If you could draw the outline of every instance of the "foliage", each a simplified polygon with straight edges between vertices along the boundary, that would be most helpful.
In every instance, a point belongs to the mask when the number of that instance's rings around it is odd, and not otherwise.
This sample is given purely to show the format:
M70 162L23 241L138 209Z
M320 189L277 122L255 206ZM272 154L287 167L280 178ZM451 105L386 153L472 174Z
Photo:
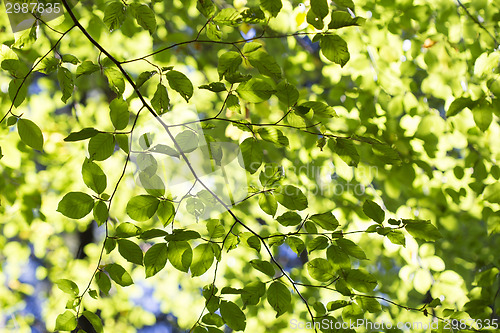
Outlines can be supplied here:
M285 332L300 322L317 331L332 332L337 329L317 323L347 323L362 319L380 323L436 323L433 332L452 332L453 328L495 330L500 322L499 270L500 192L499 59L498 28L500 5L495 1L388 1L312 0L305 5L296 1L266 0L233 1L83 1L71 5L63 0L64 14L51 20L37 19L31 28L10 34L7 17L2 15L0 163L0 241L2 268L0 291L1 320L7 329L23 332L33 329L129 332L158 323L193 332L223 332L225 324L234 331ZM35 298L43 301L43 311L30 315L23 305ZM342 331L365 332L362 326Z

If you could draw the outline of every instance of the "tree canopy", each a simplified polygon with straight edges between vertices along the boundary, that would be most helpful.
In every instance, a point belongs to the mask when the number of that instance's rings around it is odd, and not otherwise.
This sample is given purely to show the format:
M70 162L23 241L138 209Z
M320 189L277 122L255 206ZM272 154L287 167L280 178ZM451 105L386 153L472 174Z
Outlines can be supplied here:
M298 329L320 332L416 332L497 331L500 324L500 182L500 105L499 40L500 3L495 0L463 1L395 0L310 0L305 2L277 0L161 0L29 1L9 0L1 17L0 132L0 326L19 332L71 331L80 332L144 332L156 328L174 332L289 332Z

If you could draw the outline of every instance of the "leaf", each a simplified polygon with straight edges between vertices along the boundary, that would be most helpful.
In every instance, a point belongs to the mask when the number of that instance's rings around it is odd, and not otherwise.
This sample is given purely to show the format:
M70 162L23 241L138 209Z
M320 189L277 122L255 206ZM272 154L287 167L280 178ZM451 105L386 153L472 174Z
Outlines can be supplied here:
M334 311L338 309L342 308L350 304L352 304L351 303L345 300L338 300L330 302L327 305L327 310L330 311Z
M295 212L289 211L282 214L283 215L277 217L277 221L282 225L285 226L294 226L299 224L303 221L302 220L301 216L297 213Z
M34 149L41 151L43 150L43 145L44 141L42 133L40 129L33 121L26 119L18 119L17 126L18 133L23 143L24 143Z
M120 253L121 254L123 258L132 263L134 263L138 265L143 265L143 253L140 247L135 243L129 240L125 239L118 239L117 241L119 254Z
M155 197L150 195L137 195L139 196L132 197L127 204L126 211L129 216L133 219L137 221L145 221L151 218L155 213L157 209L159 204L159 200Z
M115 98L109 105L110 113L110 118L116 130L123 130L128 125L129 119L130 114L128 110L128 103L120 97Z
M250 261L250 263L254 268L271 277L274 277L275 273L275 270L273 266L270 262L257 259L255 259Z
M13 104L16 108L22 104L26 97L28 92L28 82L25 81L24 84L22 79L14 79L10 81L8 90L9 94L9 96Z
M61 60L66 63L70 63L74 65L76 65L81 62L80 61L77 57L71 54L64 54ZM58 59L53 59L56 60Z
M442 236L438 229L428 220L413 220L403 219L403 223L405 223L405 228L411 236L422 239L426 241L434 241L440 239Z
M207 221L206 228L208 232L210 240L216 239L219 239L224 237L226 233L224 227L220 224L220 220L212 219L211 219Z
M259 142L255 138L251 137L244 140L240 145L241 155L238 156L238 160L239 164L252 174L258 170L262 163L263 157L263 153L262 148Z
M327 282L334 278L334 270L332 266L328 260L321 258L315 258L307 263L307 269L310 276L316 280L323 282Z
M198 0L196 8L200 11L201 14L207 18L211 18L215 12L215 6L212 1L213 0Z
M220 313L225 322L227 326L236 331L241 331L245 330L246 326L246 316L235 303L228 301L221 301L220 306Z
M376 203L370 200L365 200L364 204L363 205L363 212L370 218L376 222L380 224L385 220L385 213L380 206Z
M340 11L333 11L331 15L331 20L328 26L329 29L337 29L350 26L360 26L363 21L363 19L359 17L355 17L353 18L348 12Z
M60 279L55 282L59 289L66 293L74 296L78 296L79 294L79 289L77 285L73 281L66 279Z
M87 75L95 72L99 70L100 70L101 67L100 66L93 63L92 61L86 60L87 61L83 61L77 68L76 73L76 77L78 78L83 75Z
M261 209L267 214L273 216L276 214L277 206L277 202L273 194L268 192L264 192L259 195L259 199L258 203Z
M213 19L214 22L220 25L228 25L228 26L241 24L240 23L242 22L242 18L239 12L233 8L223 8Z
M80 192L69 192L61 200L58 205L57 211L70 218L76 219L80 219L84 217L91 212L94 206L94 199L87 194Z
M365 252L356 244L350 240L343 238L336 240L337 245L346 253L351 256L361 260L367 259Z
M323 35L320 40L320 45L321 51L326 58L331 61L338 64L342 67L349 61L350 55L348 49L347 44L340 36L334 35Z
M175 136L175 140L179 146L182 152L186 153L190 153L198 148L199 142L198 135L194 132L193 131L188 129L183 131L179 133Z
M129 222L123 222L125 223L120 223L116 228L116 237L120 238L124 238L133 237L138 235L141 233L141 229L135 225Z
M484 190L483 194L484 200L485 200L491 203L495 203L500 204L500 182L495 182L495 183L487 185Z
M299 188L292 185L284 185L277 189L275 193L276 200L282 205L288 209L297 210L304 210L308 205L308 201L306 197Z
M281 69L277 63L274 57L270 56L267 52L259 49L259 50L252 52L247 55L247 59L248 59L251 65L258 69L261 74L269 76L275 79L281 78Z
M91 160L103 161L110 157L113 154L115 146L115 139L113 135L109 133L99 133L92 137L89 141L88 146L88 150Z
M164 227L173 222L173 220L175 216L175 209L172 203L168 201L161 201L158 206L157 213L157 215Z
M296 87L284 81L282 81L277 85L276 90L276 96L278 97L279 101L283 103L289 107L295 105L297 102L299 97L299 93Z
M77 319L75 315L72 311L67 310L63 313L57 316L56 321L55 330L64 331L70 331L74 330L77 326Z
M151 35L156 31L157 24L155 14L151 8L149 6L142 4L135 8L135 17L137 21L138 24L143 28L147 30L148 30Z
M351 266L351 261L349 255L345 252L338 246L333 244L327 248L327 258L332 264L334 268L341 268L341 269L345 268L349 269Z
M57 75L60 87L62 92L62 96L61 99L63 103L66 103L67 101L72 95L74 89L74 85L73 78L71 72L67 69L63 67L59 67Z
M103 328L101 319L94 313L87 310L84 310L82 314L83 314L91 324L94 329L96 333L101 333L103 332Z
M121 265L113 263L114 264L109 264L104 267L113 281L123 287L133 284L133 281L130 275Z
M472 109L474 121L479 129L484 132L488 129L493 119L493 108L489 103L483 102L476 106Z
M99 131L93 128L84 128L78 132L74 132L67 136L64 140L64 141L69 142L79 141L87 139L92 137L100 133Z
M389 240L394 244L398 245L402 245L403 247L406 245L405 238L404 234L401 231L397 230L393 230L386 235Z
M254 249L258 252L260 252L261 248L261 242L259 238L257 236L253 235L247 239L247 243L250 247Z
M276 318L287 312L288 309L291 303L291 294L288 288L282 283L278 281L274 281L269 287L267 293L267 298L268 302L276 312Z
M184 241L169 241L168 246L167 253L168 259L172 265L172 266L181 271L186 272L189 270L193 256L193 252L188 242Z
M334 231L339 225L339 223L334 215L330 212L324 212L326 213L319 214L315 214L310 217L310 220L314 222L324 229L327 230Z
M318 250L322 250L328 247L329 243L329 241L327 237L321 235L312 239L309 243L308 241L307 248L308 252L311 253L314 251Z
M260 7L271 14L271 16L276 17L281 10L282 8L282 1L280 0L260 0Z
M316 14L322 19L323 19L328 15L329 11L329 9L328 4L326 0L311 0L310 2L311 8L314 12Z
M300 238L293 236L289 236L288 238L287 236L286 242L291 249L298 255L296 256L300 256L301 254L305 249L305 244Z
M106 176L100 167L95 163L86 158L82 166L82 175L84 183L91 189L98 194L104 192L107 186L107 180Z
M370 292L374 290L377 285L377 279L371 274L358 269L352 269L347 272L345 279L348 284L353 288L359 291L364 292Z
M157 88L152 99L151 100L151 104L155 110L160 115L168 111L169 103L169 98L168 93L166 88L163 84L159 83L158 82Z
M228 75L236 72L239 66L242 62L241 56L238 52L232 51L224 52L219 58L218 66L217 70L219 75L219 80L221 80Z
M267 82L261 79L257 78L253 78L249 80L240 84L236 90L236 91L241 98L251 103L259 103L268 100L275 91Z
M193 259L190 268L193 277L202 275L212 266L214 258L214 253L212 248L209 243L205 243L197 246L193 251Z
M461 97L454 100L449 107L447 112L446 113L446 117L450 117L454 116L460 112L465 108L469 108L472 109L477 103L476 101L472 101L471 98L470 98Z
M104 272L100 271L98 271L95 276L97 285L98 285L100 290L105 294L109 294L109 291L111 287L111 283L109 277Z
M101 200L97 200L95 203L93 210L93 214L94 218L99 226L103 225L108 219L109 217L109 213L108 208L105 202Z
M261 128L257 131L263 140L271 142L275 144L280 147L288 147L289 145L289 141L287 137L283 135L281 131L274 128L263 128L265 127Z
M156 243L152 247L148 249L144 257L144 262L146 278L152 277L164 268L166 264L168 256L167 243Z
M155 174L151 175L147 172L140 172L139 175L140 182L142 186L146 191L149 194L156 197L162 197L165 193L165 186L162 180L159 176Z
M386 144L379 143L375 143L371 145L374 153L380 160L386 164L399 164L401 161L401 159L397 151L396 151L390 146Z
M182 73L174 70L172 70L167 72L166 76L170 87L176 91L188 102L191 97L192 97L193 93L193 86L189 78Z
M113 1L106 6L104 10L104 16L103 20L106 25L110 31L113 31L121 26L125 19L125 8L121 1Z
M339 155L340 158L349 166L353 166L357 167L360 161L360 157L354 144L351 140L339 138L334 139L328 139L328 147L334 152Z
M362 297L356 297L356 302L360 305L362 309L370 313L377 313L382 311L381 305L380 304L377 300L373 298L364 297L360 296Z
M205 89L215 92L227 91L225 84L221 82L211 82L210 84L206 85L199 86L199 89ZM231 94L230 96L232 96Z
M104 73L108 80L109 85L112 90L118 95L124 94L123 93L125 89L125 82L120 71L114 68L105 68Z

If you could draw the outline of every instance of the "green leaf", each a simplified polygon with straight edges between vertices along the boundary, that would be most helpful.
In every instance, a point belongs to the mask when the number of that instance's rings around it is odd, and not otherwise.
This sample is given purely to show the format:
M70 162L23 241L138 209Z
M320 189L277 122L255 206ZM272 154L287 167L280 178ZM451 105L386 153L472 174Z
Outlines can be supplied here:
M117 264L109 264L104 267L113 281L123 287L133 284L133 281L130 275L121 265Z
M367 259L365 252L356 244L353 241L343 238L336 240L337 245L346 253L351 256L361 260Z
M225 324L221 316L218 315L213 313L208 313L204 315L202 319L202 322L208 325L212 325L215 326L220 327Z
M236 90L236 91L241 98L251 103L259 103L268 100L275 91L267 82L261 79L257 78L253 78L249 80L240 84Z
M118 97L112 101L109 105L110 113L110 118L116 130L123 130L128 125L129 119L130 114L128 110L128 103L120 97Z
M151 8L149 6L142 4L135 8L135 17L137 21L138 24L143 28L147 30L148 30L151 35L156 31L157 24L155 16L155 14Z
M209 243L204 243L206 244L201 244L194 248L193 253L193 259L190 268L193 277L202 275L212 266L214 258L214 253L212 248Z
M152 247L148 249L144 257L144 262L146 278L153 276L163 269L166 264L168 256L167 243L156 243Z
M319 214L315 214L310 217L310 220L314 222L324 229L327 230L334 231L339 225L339 223L336 218L332 213L333 212L324 212L326 213Z
M75 315L72 311L67 310L63 313L57 316L56 321L55 330L64 331L70 331L74 330L77 326L77 319Z
M276 214L277 206L277 202L273 194L268 192L264 192L259 195L259 199L258 203L261 209L267 214L273 216Z
M137 226L129 222L123 222L125 223L120 223L116 228L116 237L121 238L125 238L137 236L141 233L141 229Z
M168 111L169 103L169 98L168 93L166 88L163 84L159 83L158 82L157 88L152 99L151 100L151 104L157 113L161 115L162 114Z
M376 222L380 224L385 220L385 213L380 206L376 203L370 200L365 200L364 204L363 205L363 212L370 218Z
M211 219L207 221L206 226L207 232L208 230L209 237L211 240L215 239L219 239L224 237L226 233L224 227L221 225L220 220L212 219Z
M133 219L137 221L144 221L150 219L155 213L157 209L159 204L159 200L155 197L150 195L137 195L139 196L132 197L127 204L126 211L129 216Z
M104 73L108 80L109 85L112 90L118 95L124 94L123 93L125 89L125 82L120 71L114 68L105 68Z
M91 212L94 206L94 199L87 194L80 192L70 192L65 195L59 203L58 206L57 211L70 218L76 219L80 219L84 217Z
M96 277L96 282L101 292L102 292L107 295L108 294L111 287L111 283L109 277L104 272L100 271L99 270L96 274L95 279Z
M479 129L484 132L488 129L493 119L493 108L489 103L483 102L476 106L472 109L474 121Z
M270 262L257 259L255 259L250 261L250 263L254 268L271 277L274 277L275 273L275 270L273 266Z
M254 249L258 252L260 252L261 248L261 242L259 238L257 236L253 235L254 236L250 236L247 240L247 243L250 247Z
M367 312L372 313L377 313L382 311L381 305L380 304L377 300L373 298L364 297L360 296L362 297L356 297L356 301L361 307L361 308Z
M326 58L331 61L338 64L342 67L349 61L350 55L348 49L347 44L340 36L334 35L323 35L320 40L320 45L321 51Z
M263 140L271 142L275 144L280 147L288 147L289 145L289 141L287 137L283 135L281 131L274 128L263 128L265 127L261 128L257 131Z
M84 128L78 132L74 132L67 136L64 140L64 141L69 142L79 141L87 139L92 137L98 134L100 132L99 131L93 128Z
M223 8L213 19L213 20L216 24L223 25L237 25L241 23L242 22L242 18L239 12L233 8Z
M360 157L354 144L351 140L339 138L334 139L328 139L328 147L334 152L339 155L340 158L349 166L353 166L357 167L360 161Z
M331 20L329 25L328 28L331 29L337 29L350 26L360 26L363 21L363 19L359 17L355 17L353 18L348 12L340 11L333 11L331 16Z
M201 14L207 18L211 18L215 12L216 9L214 4L213 4L212 0L198 0L196 8L200 11Z
M303 221L302 220L301 216L297 213L295 212L289 211L282 214L283 215L277 217L277 221L282 225L285 226L294 226L299 224Z
M374 290L377 285L377 279L371 274L358 269L354 269L347 271L345 278L346 282L353 288L359 291L364 292L370 292Z
M334 267L335 268L339 268L343 269L345 268L349 269L351 266L351 261L349 255L345 252L338 246L332 244L332 245L328 247L327 252L327 259L331 262Z
M168 234L166 231L154 228L152 229L148 229L141 233L140 238L144 240L148 240L153 238L164 237Z
M189 78L182 73L174 70L172 70L167 72L166 76L170 87L176 91L188 102L191 97L192 97L193 93L193 86Z
M121 26L125 19L125 8L121 1L113 1L106 6L104 10L104 16L103 20L106 25L110 31L117 29Z
M335 3L340 6L347 7L351 9L354 9L354 2L351 0L334 0Z
M18 120L17 125L18 134L23 142L24 143L34 149L41 151L43 150L43 145L44 141L42 133L39 127L35 123L30 120L22 118Z
M275 79L281 78L281 69L274 58L264 51L259 49L259 50L252 52L247 55L247 59L248 59L251 65L258 69L261 74L269 76Z
M240 145L241 155L238 156L238 160L239 164L252 174L258 170L262 163L263 157L263 153L261 145L255 138L251 137L244 140Z
M201 235L197 232L193 230L179 229L174 229L172 234L169 234L165 236L165 240L170 241L182 241L196 239L201 238Z
M140 172L139 174L139 178L142 186L146 191L149 194L156 197L162 197L165 193L165 186L162 180L159 176L155 174L151 175L147 172Z
M99 133L92 137L89 141L88 146L88 150L91 160L103 161L110 157L113 154L115 146L115 139L113 135L109 133Z
M103 328L101 319L94 313L87 310L86 310L81 314L87 318L96 332L97 333L101 333L103 332Z
M403 247L406 245L405 238L404 234L401 231L397 230L393 230L386 235L389 240L394 244L398 245L402 245Z
M311 253L314 251L318 250L322 250L328 247L329 243L329 241L327 237L321 235L312 239L309 243L308 241L307 248L308 252Z
M413 220L403 219L403 223L405 223L405 228L411 236L422 239L426 241L434 241L440 239L442 236L438 229L428 220Z
M329 9L328 4L326 0L312 0L310 1L311 9L322 19L323 19L328 15L329 11Z
M93 214L94 218L99 226L103 225L107 221L109 217L109 213L108 208L105 202L98 199L95 203L93 210Z
M316 280L323 282L327 282L334 278L334 270L332 266L328 260L321 258L315 258L307 263L307 269L310 276Z
M190 266L192 261L193 256L193 252L188 242L184 241L170 241L168 244L167 255L168 253L168 259L172 265L174 267L179 270L184 272L188 272Z
M279 101L283 103L289 107L295 105L297 102L299 97L299 93L296 87L284 81L282 81L277 85L276 90L276 96L278 97Z
M287 312L287 311L290 306L291 302L291 294L288 288L282 283L278 281L274 281L269 287L267 293L267 298L268 302L276 312L276 318Z
M239 53L234 51L228 51L230 52L225 52L219 57L218 68L217 68L219 76L219 80L221 80L228 75L235 73L239 67L242 62L242 59Z
M76 73L76 77L78 78L83 75L88 75L100 70L101 67L100 66L93 63L92 61L86 60L87 61L83 61L77 68Z
M129 240L125 239L118 239L117 241L119 254L120 253L121 254L123 258L132 263L134 263L138 265L143 265L143 253L140 247L135 243Z
M246 316L235 303L228 301L221 301L220 306L220 311L221 315L225 322L227 326L236 331L241 331L245 330L246 326Z
M62 56L62 61L66 63L70 63L74 65L76 65L80 63L80 60L75 56L71 54L66 54ZM56 60L55 58L54 60Z
M351 303L345 300L338 300L330 302L327 305L327 310L330 311L334 311L338 309L342 308L350 304L352 304Z
M271 16L276 17L281 10L282 8L282 1L280 0L260 0L260 7L271 14Z
M225 84L221 82L211 82L210 84L206 85L199 86L199 89L205 89L215 92L227 91Z
M98 194L104 192L107 186L107 180L106 176L100 167L95 163L86 158L82 166L82 175L84 183L91 189Z
M375 143L371 145L374 153L380 160L386 164L399 164L401 161L401 159L397 151L396 151L390 146L386 144L379 143Z
M461 97L454 100L449 107L448 110L446 114L447 117L451 117L454 116L460 112L465 108L469 108L472 109L477 103L476 101L472 101L472 99L470 98Z
M73 78L71 72L67 69L63 67L59 67L57 75L60 87L62 92L62 96L61 99L63 103L66 103L69 98L71 97L73 92L74 86Z
M500 204L500 182L495 182L495 183L487 185L484 190L483 194L484 200L485 200L491 203L495 203Z
M79 294L79 289L77 285L73 281L66 279L60 279L55 282L59 289L66 293L74 296L78 296Z
M158 206L157 213L157 215L164 227L173 222L173 220L175 216L175 209L172 203L168 201L161 201Z
M291 185L284 185L277 189L275 193L275 197L280 204L289 209L296 210L303 210L308 207L308 202L306 197L299 188Z
M14 79L10 81L8 90L11 101L13 101L13 104L16 108L22 104L26 97L28 92L28 82L25 81L24 84L22 79Z
M199 144L199 140L197 134L191 130L185 130L175 135L175 140L179 146L182 152L187 153L189 153L197 149Z
M300 238L293 236L289 236L288 238L287 236L286 242L291 249L299 256L305 249L305 244Z

